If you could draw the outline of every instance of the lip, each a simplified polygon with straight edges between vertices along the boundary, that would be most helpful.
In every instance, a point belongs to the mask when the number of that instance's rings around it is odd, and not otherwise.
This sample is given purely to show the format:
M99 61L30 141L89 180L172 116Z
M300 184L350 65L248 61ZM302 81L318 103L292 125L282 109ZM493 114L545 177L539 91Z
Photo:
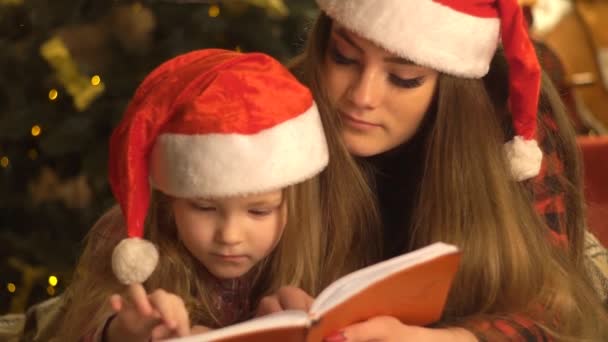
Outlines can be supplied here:
M247 256L243 254L229 254L215 253L211 253L212 256L219 259L224 261L235 262L239 262L243 261L247 259Z
M351 115L344 112L340 112L340 113L345 120L346 124L353 126L357 128L366 130L380 127L380 125L363 120L358 119Z

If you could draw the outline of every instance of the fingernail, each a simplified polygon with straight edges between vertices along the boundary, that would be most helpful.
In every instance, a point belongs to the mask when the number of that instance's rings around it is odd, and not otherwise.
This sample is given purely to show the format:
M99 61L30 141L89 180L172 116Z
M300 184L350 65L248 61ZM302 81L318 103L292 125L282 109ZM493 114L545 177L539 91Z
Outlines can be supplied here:
M340 332L335 333L324 338L324 342L343 342L348 340L344 334L344 331L340 331Z

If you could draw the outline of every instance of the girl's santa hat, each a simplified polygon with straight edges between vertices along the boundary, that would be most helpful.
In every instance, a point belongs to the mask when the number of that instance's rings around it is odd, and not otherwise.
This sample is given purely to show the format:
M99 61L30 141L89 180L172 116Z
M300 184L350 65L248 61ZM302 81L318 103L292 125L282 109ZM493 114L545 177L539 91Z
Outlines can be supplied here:
M179 56L166 62L152 72L138 88L123 118L111 137L110 146L109 173L111 188L126 218L128 237L119 243L114 250L112 260L113 271L121 282L127 284L144 282L154 270L158 260L158 253L153 244L143 239L145 220L149 205L151 186L171 196L186 198L235 196L277 190L309 179L323 170L328 163L328 152L320 117L310 91L296 80L279 62L266 55L258 53L245 54L217 49L195 51Z
M510 84L510 97L509 102L516 136L505 145L506 154L511 166L511 173L516 180L530 179L539 173L542 159L542 153L535 139L537 127L537 109L540 90L540 67L532 44L529 38L525 21L517 0L317 0L318 5L328 15L345 27L361 36L374 42L388 51L417 63L451 75L470 78L480 78L486 74L498 44L501 39L509 66Z

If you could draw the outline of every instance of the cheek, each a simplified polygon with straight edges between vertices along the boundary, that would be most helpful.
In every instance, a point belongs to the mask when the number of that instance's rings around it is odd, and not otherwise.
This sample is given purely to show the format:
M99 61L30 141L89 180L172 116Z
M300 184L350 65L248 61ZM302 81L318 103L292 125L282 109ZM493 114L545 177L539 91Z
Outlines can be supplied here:
M414 135L419 128L424 118L428 111L434 95L434 86L435 82L428 82L420 88L413 92L399 97L394 97L394 101L392 102L390 111L394 114L390 116L390 123L388 129L393 138L399 140L397 145L407 141Z
M256 245L260 253L269 254L277 245L280 240L285 229L286 223L286 215L282 213L283 214L277 214L274 218L267 221L259 224L257 231Z
M211 227L212 222L207 222L202 216L189 213L185 213L175 212L175 222L177 229L178 236L187 248L192 252L194 247L206 244L212 239L212 229L203 229L203 227Z
M328 97L329 102L333 105L335 105L346 90L349 76L346 72L342 71L331 63L326 63L321 76L322 78L321 80L325 87Z

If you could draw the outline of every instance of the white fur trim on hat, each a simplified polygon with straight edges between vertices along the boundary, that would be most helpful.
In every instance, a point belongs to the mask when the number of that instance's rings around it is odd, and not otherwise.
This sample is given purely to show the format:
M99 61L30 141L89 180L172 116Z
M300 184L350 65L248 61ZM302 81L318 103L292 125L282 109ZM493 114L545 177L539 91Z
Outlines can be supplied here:
M150 157L150 181L154 187L170 195L182 197L220 197L272 191L301 182L314 176L323 170L328 164L328 151L322 125L316 105L314 103L306 112L273 127L251 135L237 134L206 134L202 135L162 134L158 137Z
M156 267L159 257L156 247L150 242L146 240L138 238L128 238L122 240L114 249L112 255L112 266L114 274L120 282L127 285L137 283L143 283L152 273Z
M539 174L541 167L543 155L536 140L525 140L520 136L516 136L504 145L507 158L510 164L511 172L513 178L518 181L522 181L534 177Z
M452 75L473 78L483 77L488 71L490 62L498 45L500 23L498 18L482 18L466 14L431 0L385 0L381 1L365 0L317 0L319 7L329 16L348 29L372 41L389 51L414 62Z

